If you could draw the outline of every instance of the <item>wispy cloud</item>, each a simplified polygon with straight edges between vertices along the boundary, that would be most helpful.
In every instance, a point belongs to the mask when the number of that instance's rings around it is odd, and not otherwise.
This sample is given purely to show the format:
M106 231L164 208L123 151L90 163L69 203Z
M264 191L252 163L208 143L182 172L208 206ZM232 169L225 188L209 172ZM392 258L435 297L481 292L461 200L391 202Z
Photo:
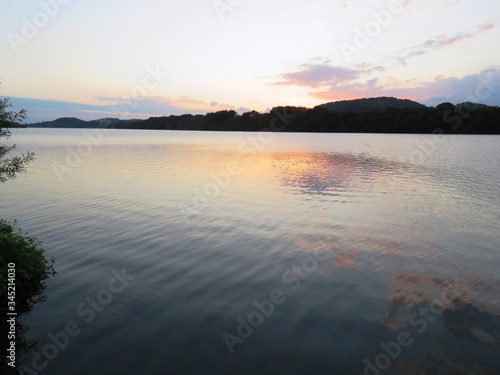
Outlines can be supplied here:
M451 1L445 5L445 8L449 8L457 6L461 4L462 4L462 0L453 0Z
M359 71L353 69L328 65L312 65L305 65L303 70L296 72L282 74L282 81L274 84L279 85L293 85L300 86L319 87L327 85L333 82L344 82L352 80L358 77L360 73Z
M311 64L303 65L303 69L297 72L285 73L280 76L282 80L272 84L275 85L289 85L313 87L320 87L332 85L336 85L352 81L363 75L369 74L375 72L384 72L385 68L381 66L372 66L369 64L359 64L352 68L340 66L333 66L326 64Z
M413 3L420 1L421 0L404 0L401 5L402 5L403 8L405 8L409 6Z
M449 35L443 34L427 40L422 43L410 47L400 51L402 54L396 58L400 63L406 66L406 61L411 58L427 54L430 52L470 39L474 38L487 31L494 28L496 24L483 24L478 26L476 32L470 33L461 32L454 35Z

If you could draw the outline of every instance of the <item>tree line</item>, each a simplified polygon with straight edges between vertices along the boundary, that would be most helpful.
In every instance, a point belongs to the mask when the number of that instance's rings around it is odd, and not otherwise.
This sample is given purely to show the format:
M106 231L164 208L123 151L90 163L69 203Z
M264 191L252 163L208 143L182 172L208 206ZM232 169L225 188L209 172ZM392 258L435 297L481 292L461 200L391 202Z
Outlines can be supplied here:
M383 110L378 110L363 112L332 111L320 106L310 109L302 107L287 106L274 108L268 113L261 113L254 111L247 112L239 115L233 110L225 110L203 115L192 115L188 114L177 116L153 117L146 120L127 120L108 123L109 127L128 129L183 130L214 131L259 131L263 129L270 128L269 124L276 118L276 113L285 114L287 119L282 131L289 132L321 132L330 133L334 132L357 133L430 133L438 131L447 134L500 134L500 107L495 107L470 103L464 103L456 105L449 103L443 103L436 107L404 108L389 107Z

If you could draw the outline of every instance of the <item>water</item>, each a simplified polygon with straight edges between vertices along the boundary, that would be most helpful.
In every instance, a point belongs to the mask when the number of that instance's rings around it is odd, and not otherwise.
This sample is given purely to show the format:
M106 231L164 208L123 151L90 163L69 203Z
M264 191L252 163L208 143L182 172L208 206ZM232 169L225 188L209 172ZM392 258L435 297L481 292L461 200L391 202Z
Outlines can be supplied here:
M500 373L500 318L499 277L500 161L498 136L452 136L345 134L274 134L160 131L19 129L12 136L20 152L30 150L38 155L26 174L1 186L0 218L18 219L20 228L41 239L48 255L55 258L57 275L47 281L47 299L20 320L31 329L26 334L49 359L34 357L34 352L23 355L20 362L29 371L51 374L342 374L410 374L420 368L428 373ZM50 337L64 337L68 322L70 335L56 347Z

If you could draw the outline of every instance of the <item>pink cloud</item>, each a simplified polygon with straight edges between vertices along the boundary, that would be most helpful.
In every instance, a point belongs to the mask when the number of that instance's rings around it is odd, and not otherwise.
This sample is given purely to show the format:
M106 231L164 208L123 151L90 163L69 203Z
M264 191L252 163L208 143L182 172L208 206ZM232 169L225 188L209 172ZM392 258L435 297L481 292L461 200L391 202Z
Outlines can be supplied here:
M284 79L274 85L289 85L315 87L320 87L335 84L335 85L350 82L360 77L360 76L369 74L373 72L384 72L385 68L382 66L372 66L366 63L356 65L354 69L345 67L333 66L325 64L319 65L304 65L305 69L300 71L282 74L281 77Z
M326 85L332 82L344 82L352 80L358 77L360 73L359 71L343 67L338 67L327 65L305 65L305 69L297 72L281 74L284 81L276 83L279 85L289 85L304 86L317 87Z
M432 51L470 39L474 38L496 26L493 24L483 24L478 26L476 33L458 33L452 36L446 35L441 35L437 36L432 39L427 40L420 44L412 46L399 52L405 52L396 59L406 66L406 60L417 56L424 55Z

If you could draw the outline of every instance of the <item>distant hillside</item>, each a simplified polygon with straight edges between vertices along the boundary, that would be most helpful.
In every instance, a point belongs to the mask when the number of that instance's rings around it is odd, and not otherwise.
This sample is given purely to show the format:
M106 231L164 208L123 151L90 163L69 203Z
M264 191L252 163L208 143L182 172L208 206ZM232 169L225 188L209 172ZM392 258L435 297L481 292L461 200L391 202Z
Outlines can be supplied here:
M120 121L118 118L107 118L96 120L88 121L84 121L77 118L71 117L63 117L65 118L60 118L53 121L49 121L30 124L27 125L27 127L55 128L101 128L112 127Z
M375 98L369 98L332 102L320 105L322 107L331 111L352 112L369 112L378 110L381 111L391 107L405 109L423 108L425 106L417 102L406 99L399 99L392 97L379 97Z

